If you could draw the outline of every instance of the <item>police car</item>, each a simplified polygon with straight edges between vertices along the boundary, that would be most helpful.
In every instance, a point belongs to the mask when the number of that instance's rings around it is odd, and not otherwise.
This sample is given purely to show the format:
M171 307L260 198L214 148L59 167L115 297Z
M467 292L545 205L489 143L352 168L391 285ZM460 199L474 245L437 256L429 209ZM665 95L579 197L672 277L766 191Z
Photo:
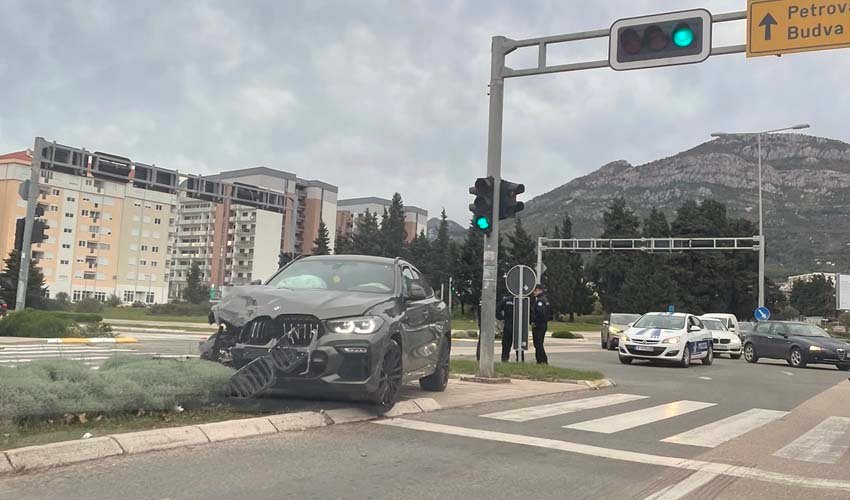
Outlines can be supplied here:
M648 313L635 322L621 337L618 353L620 362L629 365L634 359L656 361L673 362L684 368L688 368L693 360L700 360L703 365L711 365L713 361L713 349L711 332L705 328L701 320L696 316L684 313Z

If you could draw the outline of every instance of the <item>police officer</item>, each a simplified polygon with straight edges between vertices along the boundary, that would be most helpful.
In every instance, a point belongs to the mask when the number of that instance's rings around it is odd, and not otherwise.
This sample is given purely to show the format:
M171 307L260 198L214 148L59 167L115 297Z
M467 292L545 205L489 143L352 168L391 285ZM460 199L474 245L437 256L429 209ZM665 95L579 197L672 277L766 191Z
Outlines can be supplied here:
M513 343L514 332L513 328L514 318L514 302L512 296L505 296L497 303L496 312L496 320L503 320L502 337L502 350L501 359L503 363L510 361L510 354Z
M548 364L548 358L544 349L544 341L549 319L550 304L546 296L542 285L537 284L532 292L533 296L531 306L531 312L530 317L532 325L532 333L536 359L537 364Z

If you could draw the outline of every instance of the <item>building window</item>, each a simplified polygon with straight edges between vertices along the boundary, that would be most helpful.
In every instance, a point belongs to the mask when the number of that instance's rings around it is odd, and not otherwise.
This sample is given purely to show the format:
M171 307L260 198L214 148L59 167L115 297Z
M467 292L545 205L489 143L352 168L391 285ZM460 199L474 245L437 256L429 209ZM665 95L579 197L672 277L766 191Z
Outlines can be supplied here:
M73 293L72 297L72 301L76 302L80 300L81 300L81 298L82 292L79 290L74 290Z
M155 299L155 294L151 292L148 292L146 295L146 303L151 304L153 304Z
M73 218L74 216L74 214L72 213L65 213L65 217L68 218Z
M89 216L89 210L84 209L82 210L81 211L81 215L85 217L85 216Z
M163 207L162 205L158 204L154 206L157 211L162 211Z
M157 225L161 224L161 219L159 218L155 218L154 220L154 224L158 224Z
M124 291L123 296L124 303L125 302L134 302L135 298L135 292L133 291Z
M141 203L139 202L134 202L134 207L141 207Z
M81 240L78 242L78 246L81 247L86 247L86 241Z
M151 261L150 264L151 267L156 267L158 266L158 262L156 261Z
M96 278L96 273L88 272L84 272L83 277L84 280L95 280Z
M57 189L52 189L52 195L54 196L58 196L60 195L60 191Z
M60 264L63 265L69 265L69 260L60 260Z
M145 260L140 260L139 263L140 266L147 266L147 261Z
M51 212L57 212L59 208L58 206L54 205L50 205L49 210Z
M70 249L71 247L71 245L69 244L62 244L62 248L65 249Z
M94 295L95 300L97 300L101 302L105 302L106 300L106 293L104 292L95 292Z
M160 252L159 251L159 247L155 246L151 247L151 252L156 253Z
M74 202L77 200L73 197L68 197L65 199L69 202Z
M74 231L70 228L65 228L64 227L63 232L67 234L70 234Z
M141 245L141 251L145 252L148 251L148 246L146 245Z

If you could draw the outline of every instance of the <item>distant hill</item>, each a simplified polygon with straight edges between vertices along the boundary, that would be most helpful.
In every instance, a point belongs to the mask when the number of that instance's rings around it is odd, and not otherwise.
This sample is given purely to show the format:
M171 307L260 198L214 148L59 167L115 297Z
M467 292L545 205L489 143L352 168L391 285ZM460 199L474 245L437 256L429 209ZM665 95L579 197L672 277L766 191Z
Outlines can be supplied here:
M449 236L451 240L462 241L466 235L466 228L465 228L449 218L448 222L449 230ZM435 217L428 220L427 225L427 236L430 241L436 240L440 224L440 219Z
M678 207L686 200L712 198L727 204L730 216L758 220L757 147L755 138L729 137L711 141L671 157L636 166L624 161L610 163L583 177L575 179L529 201L521 215L525 226L533 234L540 234L557 224L565 211L571 215L575 237L594 237L601 233L603 210L616 197L624 197L630 207L644 217L652 207L659 207L672 222ZM850 270L850 144L831 139L794 134L767 135L763 138L765 231L768 244L768 273L777 279L792 274L819 270L835 272Z

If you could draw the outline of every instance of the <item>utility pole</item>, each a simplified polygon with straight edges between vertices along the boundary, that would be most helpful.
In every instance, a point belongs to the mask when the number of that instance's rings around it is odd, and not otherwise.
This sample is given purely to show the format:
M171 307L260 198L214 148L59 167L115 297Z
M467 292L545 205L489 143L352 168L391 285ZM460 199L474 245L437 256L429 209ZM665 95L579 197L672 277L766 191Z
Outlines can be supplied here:
M487 175L494 179L493 198L492 232L484 237L481 308L480 359L477 376L491 379L494 375L494 361L495 329L496 325L495 312L498 271L499 217L500 215L499 201L500 195L504 92L504 71L506 51L505 43L507 39L501 36L496 36L492 38L491 55L491 74L489 90L489 116L487 162Z
M30 178L22 248L21 253L19 274L15 310L20 311L24 310L26 303L26 295L29 277L29 271L31 259L31 243L38 197L39 193L39 182L41 163L41 154L45 140L40 137L35 137L31 163L31 174Z

